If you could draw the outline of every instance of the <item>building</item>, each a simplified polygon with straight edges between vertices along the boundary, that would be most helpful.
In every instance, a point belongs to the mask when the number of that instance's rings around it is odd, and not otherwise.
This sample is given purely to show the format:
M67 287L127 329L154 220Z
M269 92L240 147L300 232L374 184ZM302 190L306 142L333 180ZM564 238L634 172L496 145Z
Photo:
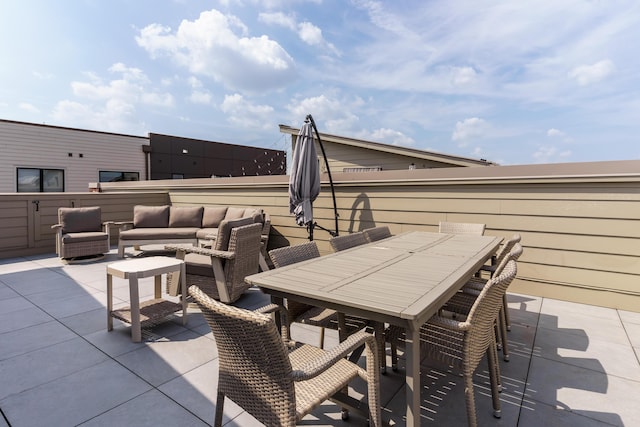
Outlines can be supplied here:
M89 190L89 184L99 182L133 181L155 179L208 178L215 176L237 176L286 174L286 153L282 151L200 140L151 133L147 137L5 120L0 119L0 193L29 192L84 192Z
M423 169L450 167L494 166L497 164L481 159L475 159L451 155L387 144L328 134L320 133L320 136L331 172L364 172L388 170ZM291 135L293 149L300 129L279 124L280 132ZM321 171L326 173L326 166L321 158ZM321 157L322 153L316 141L317 154Z

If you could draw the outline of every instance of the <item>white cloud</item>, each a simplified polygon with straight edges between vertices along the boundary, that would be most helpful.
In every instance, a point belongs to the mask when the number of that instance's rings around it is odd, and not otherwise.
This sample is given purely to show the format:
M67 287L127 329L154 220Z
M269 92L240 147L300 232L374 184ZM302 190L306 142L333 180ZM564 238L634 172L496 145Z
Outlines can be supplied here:
M477 74L473 67L452 67L451 74L451 80L454 86L461 86L466 85L472 83L476 81Z
M395 145L406 146L410 146L414 145L415 141L410 137L399 131L391 129L385 128L377 129L370 133L370 139L377 140L386 143Z
M259 21L263 22L270 25L278 25L289 29L295 31L297 27L296 20L295 16L290 14L286 15L281 12L261 12L258 17Z
M240 94L236 93L231 95L226 95L221 105L221 109L228 117L229 121L244 128L267 129L272 127L272 116L274 109L268 105L259 105L253 104Z
M301 100L293 100L287 107L293 117L293 122L301 122L308 114L312 114L316 122L317 126L322 127L319 131L328 133L339 134L353 134L359 119L355 112L362 106L363 102L360 98L339 98L330 94L323 94L318 96L305 98Z
M533 155L533 157L536 163L548 163L561 161L566 159L570 157L572 153L570 150L562 150L555 146L545 145L547 146L539 146L537 150Z
M613 73L615 69L613 62L607 59L590 65L583 65L573 68L568 74L569 77L577 81L579 85L584 86L601 81Z
M212 100L212 97L210 93L203 91L194 91L190 94L189 99L190 101L195 104L202 104L207 105L211 104Z
M261 91L284 87L297 77L294 61L279 44L265 35L258 37L248 37L248 28L234 15L225 15L216 10L204 11L195 21L183 20L175 32L158 24L152 24L142 29L136 39L137 43L146 50L156 59L165 55L181 66L186 67L192 73L211 77L230 88L245 92Z
M468 118L462 121L458 121L455 126L452 136L452 141L458 141L460 146L466 146L468 141L484 137L488 129L488 125L487 122L480 118L475 117L471 118Z
M19 104L19 108L24 111L31 113L39 113L40 111L38 108L31 104L29 103L23 102Z
M565 133L557 129L553 128L552 128L547 131L547 135L550 137L560 137L565 136Z
M84 126L107 131L138 134L146 131L146 125L140 120L138 111L140 106L150 106L164 108L171 108L175 104L173 96L169 93L155 91L151 86L150 80L140 69L129 67L121 63L117 63L109 68L110 73L118 74L119 78L105 81L96 74L91 72L86 74L88 81L75 81L71 83L73 94L83 102L64 100L57 103L53 112L54 118L66 124L74 126Z

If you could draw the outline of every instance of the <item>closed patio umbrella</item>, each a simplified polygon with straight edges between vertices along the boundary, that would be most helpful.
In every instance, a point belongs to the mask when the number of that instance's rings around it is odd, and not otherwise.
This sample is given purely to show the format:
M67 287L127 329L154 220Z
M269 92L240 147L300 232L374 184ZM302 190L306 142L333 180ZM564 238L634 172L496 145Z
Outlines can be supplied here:
M313 216L313 204L320 192L320 174L317 153L315 148L313 132L315 125L312 116L308 115L299 132L293 154L289 185L290 213L295 215L297 224L309 228L309 240L313 240L313 230L315 225L327 231L332 235L337 235L337 210L335 206L335 194L334 197L334 210L336 214L336 231L327 230L315 223ZM316 128L315 130L318 140L327 163L326 157ZM333 195L333 184L329 173L329 177Z

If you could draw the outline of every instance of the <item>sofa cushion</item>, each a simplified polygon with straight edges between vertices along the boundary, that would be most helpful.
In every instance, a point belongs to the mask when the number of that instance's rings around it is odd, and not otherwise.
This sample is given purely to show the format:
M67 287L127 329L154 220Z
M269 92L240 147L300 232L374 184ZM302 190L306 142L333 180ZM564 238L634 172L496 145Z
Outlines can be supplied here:
M215 228L219 227L220 223L225 217L228 208L227 206L217 207L204 207L202 223L202 228Z
M178 227L176 228L137 228L121 231L119 236L120 240L125 241L129 240L132 241L153 240L174 239L196 239L196 233L200 228L184 227Z
M94 232L98 232L102 230L101 217L101 207L83 207L81 208L59 208L58 212L59 222L62 226L63 233Z
M244 207L229 207L227 210L226 214L224 219L227 220L242 218L245 216L245 212L246 208Z
M169 221L169 214L170 208L168 205L162 206L150 206L136 205L134 208L134 214L133 223L135 228L155 228L168 227Z
M218 234L216 240L214 249L224 251L228 250L229 240L230 240L231 230L234 228L252 224L253 222L252 218L238 218L240 219L223 220L218 228Z
M179 207L171 206L169 216L169 227L201 227L202 223L203 207Z

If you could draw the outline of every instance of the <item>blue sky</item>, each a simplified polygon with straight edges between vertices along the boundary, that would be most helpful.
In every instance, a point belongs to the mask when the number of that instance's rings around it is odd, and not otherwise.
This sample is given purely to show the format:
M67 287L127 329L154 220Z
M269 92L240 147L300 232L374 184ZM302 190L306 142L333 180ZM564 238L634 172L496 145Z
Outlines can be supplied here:
M307 114L313 114L318 131L510 164L640 159L640 3L636 0L532 0L505 1L449 0L380 1L362 0L2 0L0 10L0 118L136 135L150 132L285 150L290 140L278 130L278 123L299 127Z

